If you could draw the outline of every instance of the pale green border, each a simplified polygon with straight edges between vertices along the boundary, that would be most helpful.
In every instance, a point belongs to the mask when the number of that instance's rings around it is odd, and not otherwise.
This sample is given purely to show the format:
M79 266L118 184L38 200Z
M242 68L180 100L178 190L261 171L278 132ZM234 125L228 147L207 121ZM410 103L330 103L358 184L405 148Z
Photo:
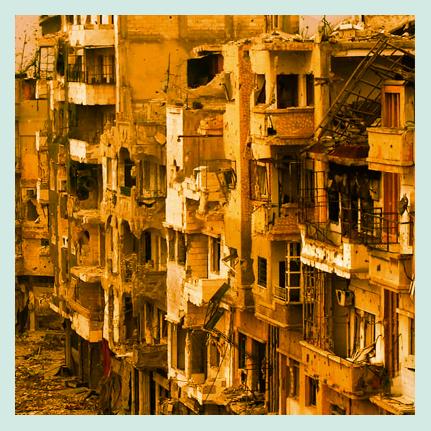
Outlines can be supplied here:
M254 430L320 429L376 430L383 429L397 430L430 429L431 397L430 391L431 323L425 319L430 315L431 295L431 277L425 270L431 266L427 259L431 252L427 245L430 238L430 209L431 168L426 157L431 156L426 127L431 121L428 116L431 109L430 92L425 82L429 71L431 54L428 44L431 40L431 11L425 0L406 0L318 1L267 0L261 1L240 0L196 1L184 0L122 1L116 0L92 1L3 0L0 5L1 57L2 135L0 164L1 203L0 218L1 225L0 272L1 287L0 316L1 327L0 413L2 429L30 429L43 430L55 428L62 430L92 429L100 427L106 430L132 426L142 430L151 427L178 430L185 428L211 430L247 428ZM14 416L14 206L14 15L32 15L60 13L84 13L142 14L255 14L279 13L290 14L330 15L375 14L415 14L417 38L417 107L416 111L417 215L417 248L416 257L418 277L416 292L417 298L417 380L416 417L340 417L283 416L235 417L231 416L209 417L194 417L72 416Z

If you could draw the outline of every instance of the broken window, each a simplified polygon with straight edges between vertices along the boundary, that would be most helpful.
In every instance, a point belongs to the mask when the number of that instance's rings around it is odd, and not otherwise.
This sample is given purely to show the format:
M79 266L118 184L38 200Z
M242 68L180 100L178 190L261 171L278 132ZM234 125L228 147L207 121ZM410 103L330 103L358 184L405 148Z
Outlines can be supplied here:
M210 54L202 57L190 59L187 62L187 83L189 88L196 88L200 86L208 84L218 73L222 72L223 68L223 56L220 54Z
M228 168L226 169L219 169L216 173L219 182L222 189L234 189L236 185L236 181L237 181L235 170L232 168Z
M258 259L258 285L262 287L267 287L267 259L259 256Z
M220 272L220 265L221 249L220 238L210 238L210 251L211 255L210 258L211 266L210 268L211 272L218 273Z
M51 79L54 77L55 59L55 51L54 47L40 47L39 53L38 76L42 79Z
M354 319L354 339L352 353L352 357L359 353L363 349L372 346L375 341L376 337L376 333L375 329L376 321L375 315L369 313L362 310L356 309ZM371 357L371 354L367 355Z
M306 376L306 405L309 406L316 406L317 404L317 398L318 384L318 380L308 376Z
M252 200L268 201L270 197L270 166L269 162L260 161L256 160L250 160L250 194Z
M298 74L281 74L277 76L277 108L281 109L298 106L299 101L298 96Z
M255 105L261 104L265 104L266 102L266 83L265 74L256 74L255 76L256 80L255 87L254 95L255 99Z

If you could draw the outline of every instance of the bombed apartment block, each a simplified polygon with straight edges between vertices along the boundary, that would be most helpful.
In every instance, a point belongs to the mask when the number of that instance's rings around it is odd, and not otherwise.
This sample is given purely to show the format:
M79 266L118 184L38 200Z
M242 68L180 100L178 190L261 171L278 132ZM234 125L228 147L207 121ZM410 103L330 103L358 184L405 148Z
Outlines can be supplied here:
M101 414L154 415L240 415L253 414L304 415L415 414L415 22L412 16L359 15L347 17L267 16L176 16L48 15L39 17L41 31L33 64L17 81L16 130L16 300L18 329L44 329L42 316L50 314L64 323L64 371L95 393Z

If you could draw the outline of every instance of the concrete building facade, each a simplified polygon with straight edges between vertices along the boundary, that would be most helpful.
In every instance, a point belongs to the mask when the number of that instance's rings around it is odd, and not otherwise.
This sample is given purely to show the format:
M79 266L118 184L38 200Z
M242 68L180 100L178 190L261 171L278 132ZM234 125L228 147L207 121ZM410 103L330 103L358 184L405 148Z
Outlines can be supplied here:
M400 16L389 24L380 16L354 16L334 26L324 19L312 39L300 33L299 16L41 16L42 35L34 98L45 104L46 134L37 134L46 162L46 177L41 177L37 197L49 206L49 255L56 279L50 307L64 318L66 365L90 387L99 390L104 413L135 414L414 414L414 19Z

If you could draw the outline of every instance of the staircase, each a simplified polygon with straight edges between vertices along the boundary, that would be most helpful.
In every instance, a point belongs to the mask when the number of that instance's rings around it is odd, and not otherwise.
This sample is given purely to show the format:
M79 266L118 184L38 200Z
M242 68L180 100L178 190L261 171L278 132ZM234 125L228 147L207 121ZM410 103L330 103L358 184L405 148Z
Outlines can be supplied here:
M366 128L372 125L380 117L381 103L380 99L382 86L385 81L391 79L404 80L414 82L414 54L394 45L389 37L381 34L376 43L363 59L347 81L318 127L316 135L319 142L323 137L331 137L336 141L346 141L350 143L366 133Z

